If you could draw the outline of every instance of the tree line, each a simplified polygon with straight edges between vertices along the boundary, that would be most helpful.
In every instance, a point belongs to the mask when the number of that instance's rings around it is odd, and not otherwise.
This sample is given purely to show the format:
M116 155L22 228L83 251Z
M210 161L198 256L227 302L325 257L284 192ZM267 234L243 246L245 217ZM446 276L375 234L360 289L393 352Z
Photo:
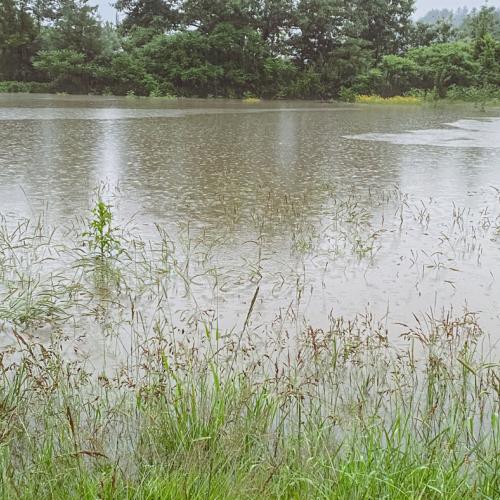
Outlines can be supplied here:
M487 87L496 89L500 84L500 11L487 7L467 12L460 24L439 16L431 22L413 22L414 0L118 0L116 6L122 17L118 26L102 22L88 0L0 0L0 78L5 89L62 91L76 93L239 97L252 95L269 98L336 98L358 93L392 96L416 91L431 91L443 98L451 88Z

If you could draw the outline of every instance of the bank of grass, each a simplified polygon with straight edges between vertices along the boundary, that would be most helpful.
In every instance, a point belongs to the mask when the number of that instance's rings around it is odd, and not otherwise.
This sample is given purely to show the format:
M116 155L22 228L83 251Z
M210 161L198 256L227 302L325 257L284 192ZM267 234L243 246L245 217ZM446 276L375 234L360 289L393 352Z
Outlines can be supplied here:
M84 375L77 363L62 362L56 345L48 349L30 343L15 369L4 372L1 393L0 497L5 498L145 498L329 498L499 498L500 428L498 417L498 367L470 359L468 352L450 354L450 348L457 340L434 339L426 348L421 373L406 352L387 358L375 345L368 349L357 346L347 331L307 334L299 358L266 377L252 369L232 368L230 358L214 353L183 360L179 367L167 359L167 342L149 359L141 380L123 376L114 379ZM448 324L440 333L445 336L448 327L458 336L464 332Z
M377 95L358 95L355 99L356 103L366 104L370 104L409 105L419 105L423 103L424 99L420 97L414 96L399 96L389 97L385 98Z
M145 242L112 226L114 220L98 203L89 220L70 228L63 238L40 222L3 220L0 225L1 333L12 340L0 358L0 498L108 499L337 498L497 498L500 494L500 371L482 347L486 339L473 313L417 317L406 328L404 345L393 344L384 326L365 315L350 321L330 318L328 328L300 327L274 333L253 328L251 318L260 293L259 284L251 281L245 323L223 333L209 316L183 324L181 317L172 317L168 285L195 262L183 262L164 230L158 228L158 240ZM85 361L85 356L71 355L80 348L74 337L93 345L93 351L108 350L115 344L127 347L123 363L116 366ZM349 220L356 216L356 205L350 205ZM54 262L61 263L61 269L49 271ZM181 280L188 286L190 278L184 273ZM113 350L103 358L113 359Z
M421 374L407 357L403 364L395 355L390 361L374 346L367 350L353 344L348 332L329 333L320 339L312 331L306 336L301 360L293 359L293 363L267 379L249 369L230 368L230 360L205 354L185 367L166 361L167 353L159 352L150 358L142 380L115 381L82 375L77 364L63 362L55 346L48 349L30 343L21 362L3 378L0 453L2 498L338 498L499 498L500 428L498 417L498 372L493 365L473 362L465 352L448 356L451 342L436 339L427 349Z
M461 87L453 85L446 90L446 94L440 97L436 91L426 91L415 89L406 95L389 97L384 97L377 95L359 95L352 92L344 92L349 96L351 101L362 104L401 105L420 105L428 103L437 104L452 104L457 103L465 104L470 103L479 106L495 106L500 105L500 90L496 87L492 86L478 87Z
M254 104L259 103L261 102L261 98L257 97L249 96L251 97L245 97L242 99L243 103L248 104Z
M415 89L405 95L386 97L374 94L367 95L359 94L348 88L342 88L339 94L339 101L363 104L384 105L408 105L415 106L425 104L473 104L480 107L491 106L500 106L500 90L495 86L475 87L460 87L454 85L447 89L445 97L439 97L435 91L427 91ZM58 93L51 83L39 82L0 81L0 93ZM263 100L260 98L249 94L242 97L242 102L246 104L257 104ZM176 96L168 94L163 95L153 91L149 97L168 99L176 99ZM125 96L131 98L136 96L133 91L129 91ZM104 91L103 95L114 95Z

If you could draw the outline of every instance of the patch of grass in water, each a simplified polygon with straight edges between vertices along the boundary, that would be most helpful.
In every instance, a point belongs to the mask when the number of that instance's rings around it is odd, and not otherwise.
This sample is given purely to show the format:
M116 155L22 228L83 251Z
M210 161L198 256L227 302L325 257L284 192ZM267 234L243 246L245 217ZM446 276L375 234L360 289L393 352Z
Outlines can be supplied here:
M151 342L143 359L146 363L141 379L124 373L115 379L85 374L81 365L62 361L57 344L48 349L34 343L25 343L22 360L3 376L0 396L3 404L0 419L1 498L326 498L456 498L494 498L498 496L500 429L498 414L498 366L474 360L465 344L474 342L476 332L472 316L435 323L438 335L412 331L413 336L424 335L427 343L423 362L418 368L410 352L390 353L384 341L370 339L370 348L359 344L347 324L340 323L329 332L309 330L302 335L299 351L270 377L255 366L228 368L229 345L202 355L192 354L174 358L167 352L168 340ZM447 332L463 336L462 341L445 339Z
M120 236L121 251L112 259L121 277L105 296L95 286L96 260L80 242L84 229L77 224L71 233L75 246L67 247L42 224L11 224L7 221L0 229L0 267L2 279L15 290L22 290L21 270L37 278L42 295L63 305L64 313L45 307L30 307L31 322L15 321L6 314L1 335L13 334L13 343L0 357L0 498L215 498L496 498L500 493L499 365L481 350L484 336L473 313L417 316L405 329L406 345L392 344L385 326L367 315L348 320L331 317L327 329L302 326L278 339L252 326L251 317L263 269L251 270L260 276L246 299L252 298L243 326L224 333L209 319L184 322L172 313L169 284L179 273L189 294L190 269L201 250L186 230L186 256L180 255L164 230L158 229L159 241L142 242L136 237ZM108 336L131 347L122 365L97 367L80 356L67 356L69 333L63 330L69 319L97 352ZM354 198L333 204L331 229L349 230L344 247L354 255L372 253L360 236L370 228L369 211L357 206ZM398 191L392 195L401 206L401 224L410 216L428 225L428 208L413 205ZM100 243L112 221L103 206L93 214L97 220L94 251L111 259ZM298 225L296 242L305 253L314 251L316 235ZM33 326L38 318L53 325L49 339L37 339ZM460 235L461 210L453 210L453 219ZM51 271L52 262L60 263L65 273ZM212 266L209 255L203 255L207 268ZM297 296L303 285L297 281Z
M357 95L355 101L356 103L367 104L385 104L394 105L392 104L401 105L419 105L423 103L424 99L420 97L414 96L397 96L385 98L377 95Z
M261 102L261 98L254 95L250 93L246 93L243 97L242 102L246 103L247 104L255 104Z

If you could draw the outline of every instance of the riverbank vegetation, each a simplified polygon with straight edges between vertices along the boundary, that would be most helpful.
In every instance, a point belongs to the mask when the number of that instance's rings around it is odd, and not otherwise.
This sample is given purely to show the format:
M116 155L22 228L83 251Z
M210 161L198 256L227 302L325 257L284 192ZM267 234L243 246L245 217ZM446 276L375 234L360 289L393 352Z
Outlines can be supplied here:
M426 22L413 22L414 0L390 1L301 0L205 2L201 0L153 1L120 0L117 4L122 19L117 26L101 22L86 0L27 1L3 0L0 8L0 91L55 92L163 96L200 96L341 99L347 90L356 95L402 96L417 90L443 99L454 88L470 101L478 96L472 90L498 89L500 82L500 13L487 7L469 12L460 11L460 19L434 13Z
M500 104L500 88L492 86L472 87L460 87L453 85L447 89L446 97L439 97L435 90L429 91L423 91L419 89L412 89L404 95L399 95L386 97L376 94L366 95L362 94L358 94L351 89L342 89L339 94L339 99L346 102L353 102L365 104L384 104L407 105L435 104L439 102L454 103L473 103L476 105L496 105Z
M113 209L99 197L91 214L52 229L43 216L36 220L3 218L0 225L1 329L3 346L0 366L0 498L144 498L497 498L500 494L500 371L487 336L481 329L477 315L470 311L421 314L408 319L399 338L368 312L348 320L329 316L321 327L305 323L299 312L306 301L306 279L295 272L268 274L261 247L258 260L230 271L215 258L217 243L183 225L174 241L160 225L148 242L136 235L133 224L116 225ZM373 260L382 234L355 197L336 199L327 230L338 232L327 257L340 262L344 252L359 262ZM480 261L481 241L499 240L498 204L479 214L468 213L467 225L461 223L462 212L454 208L447 240L441 239L443 261L459 268L459 253ZM415 220L432 225L433 210L401 193L370 194L370 203L382 210L385 225L393 223L402 230ZM219 327L218 309L204 308L197 299L196 289L211 290L222 308L231 287L245 303L245 312L228 331ZM260 303L274 301L281 286L294 300L263 329L256 314ZM291 235L291 251L304 255L319 251L313 239L306 245L296 244L305 238L298 223ZM287 197L275 210L295 212L295 205ZM178 297L187 298L186 310L179 309ZM254 244L264 246L263 235Z
M310 329L301 333L293 352L270 353L265 359L249 361L249 354L261 340L250 330L241 333L246 338L231 340L207 328L204 337L192 336L185 346L179 337L178 344L160 323L149 339L131 346L142 353L129 359L130 366L111 374L90 372L86 363L62 359L63 343L55 334L50 345L34 341L19 332L16 365L2 367L0 428L0 498L116 499L287 498L497 498L500 493L500 426L498 412L500 381L498 367L475 352L482 336L473 316L434 318L424 327L407 331L415 343L408 350L391 348L382 330L370 329L360 317L355 324L336 322L326 331ZM132 328L139 328L139 320L134 318Z
M395 104L414 105L418 105L424 103L424 98L417 96L401 96L387 97L385 98L378 95L354 95L354 102L365 104Z

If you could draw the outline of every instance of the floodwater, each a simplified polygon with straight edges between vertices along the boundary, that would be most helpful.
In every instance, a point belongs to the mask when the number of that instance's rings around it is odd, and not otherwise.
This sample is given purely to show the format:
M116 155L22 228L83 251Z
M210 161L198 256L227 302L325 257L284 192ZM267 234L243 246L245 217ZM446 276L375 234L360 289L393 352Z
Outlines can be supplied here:
M270 324L282 311L290 311L305 324L322 327L330 315L351 318L360 313L372 314L396 335L418 315L451 310L477 312L481 324L494 338L500 338L500 109L477 110L472 107L414 107L346 105L308 102L263 102L250 104L223 100L183 100L58 96L0 96L0 213L13 217L32 216L43 211L54 227L87 213L98 185L104 182L112 194L116 220L123 223L133 218L137 233L145 240L156 238L155 224L165 228L180 243L194 236L211 248L211 272L192 281L196 308L215 311L224 329L243 324L257 285L259 292L253 313L255 326ZM183 293L171 294L177 312L195 307Z

